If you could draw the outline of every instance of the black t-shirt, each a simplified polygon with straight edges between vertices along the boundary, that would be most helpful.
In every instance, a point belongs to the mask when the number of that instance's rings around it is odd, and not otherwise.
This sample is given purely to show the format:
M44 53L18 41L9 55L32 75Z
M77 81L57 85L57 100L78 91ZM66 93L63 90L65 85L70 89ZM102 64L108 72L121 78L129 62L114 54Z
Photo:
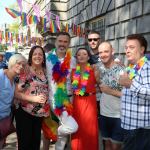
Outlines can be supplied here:
M89 61L89 62L92 66L92 64L97 64L99 61L99 54L97 53L98 54L91 55L91 57Z

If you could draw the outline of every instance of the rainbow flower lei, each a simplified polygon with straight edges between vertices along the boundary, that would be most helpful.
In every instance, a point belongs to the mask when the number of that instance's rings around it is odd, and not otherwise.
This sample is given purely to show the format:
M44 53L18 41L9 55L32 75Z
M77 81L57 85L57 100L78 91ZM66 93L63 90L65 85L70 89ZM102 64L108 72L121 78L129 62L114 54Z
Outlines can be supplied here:
M79 63L76 67L76 70L73 76L73 80L72 83L74 94L77 95L83 96L84 95L86 91L86 87L89 77L89 75L91 68L90 64L88 63L86 66L85 70L82 77L81 76L81 71ZM81 78L81 88L77 87L79 86L79 81Z
M142 57L138 62L136 65L130 64L129 65L126 69L127 73L129 74L129 78L132 79L135 77L138 72L142 67L145 63L146 62L150 60L150 55L149 55Z
M54 100L53 102L54 106L54 110L55 114L59 116L64 110L65 109L68 113L69 115L72 111L72 104L71 104L67 94L66 82L67 76L69 72L71 60L71 51L69 50L67 50L66 55L64 59L63 63L61 63L56 55L52 53L51 52L47 58L49 62L50 60L53 66L52 71L52 77L54 81L56 84L56 92L54 94Z

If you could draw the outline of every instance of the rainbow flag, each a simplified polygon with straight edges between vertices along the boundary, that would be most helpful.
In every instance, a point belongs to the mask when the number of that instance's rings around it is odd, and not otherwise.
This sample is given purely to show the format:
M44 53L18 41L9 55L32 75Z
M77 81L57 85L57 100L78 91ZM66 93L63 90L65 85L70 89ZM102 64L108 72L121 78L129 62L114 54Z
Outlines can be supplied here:
M22 26L26 26L27 24L27 14L26 13L22 13L21 18L22 22Z
M69 25L70 24L66 23L65 32L69 32Z
M16 18L22 15L21 14L21 13L15 10L9 8L5 8L5 9L9 15L10 14L13 18Z
M33 23L37 24L38 23L38 19L37 16L33 15L31 15L28 19L29 24L33 24Z
M49 139L53 141L57 141L57 130L59 126L59 120L58 119L52 111L51 112L51 113L49 117L43 119L42 126L43 133L46 139Z
M51 19L50 26L50 32L55 33L57 33L57 27L54 21L52 20Z

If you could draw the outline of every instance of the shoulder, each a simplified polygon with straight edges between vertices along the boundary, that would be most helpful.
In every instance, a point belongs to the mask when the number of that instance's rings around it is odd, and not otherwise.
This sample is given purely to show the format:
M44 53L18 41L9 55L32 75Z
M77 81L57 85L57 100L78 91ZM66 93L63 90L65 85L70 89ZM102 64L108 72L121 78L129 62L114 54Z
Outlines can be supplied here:
M5 74L3 69L0 69L0 78L1 84L5 83L1 81L3 81L7 79L8 78L4 78Z
M150 71L150 61L147 61L143 66L141 70L146 70Z
M71 65L71 68L75 68L76 64L76 60L74 56L71 57L71 63L70 61Z
M0 78L4 76L4 70L2 69L0 69Z

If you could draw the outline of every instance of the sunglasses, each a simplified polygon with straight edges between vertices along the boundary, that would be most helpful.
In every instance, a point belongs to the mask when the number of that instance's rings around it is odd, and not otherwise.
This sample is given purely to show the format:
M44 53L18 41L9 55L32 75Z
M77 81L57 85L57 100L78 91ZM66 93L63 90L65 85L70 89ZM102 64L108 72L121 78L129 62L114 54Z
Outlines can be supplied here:
M87 40L90 42L95 41L95 42L99 40L101 38L92 38Z

